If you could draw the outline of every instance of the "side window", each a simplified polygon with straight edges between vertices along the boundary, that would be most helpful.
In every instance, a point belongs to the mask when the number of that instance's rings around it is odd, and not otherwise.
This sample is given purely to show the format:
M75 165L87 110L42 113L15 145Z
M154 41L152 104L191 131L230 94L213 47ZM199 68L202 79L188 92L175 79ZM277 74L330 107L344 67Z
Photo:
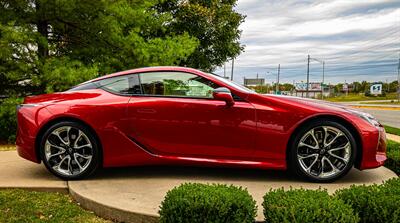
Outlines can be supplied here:
M182 96L193 97L208 98L212 98L212 92L214 88L220 87L213 82L202 77L193 74L181 72L153 72L149 73L144 73L140 74L141 86L144 94L149 95L172 96Z
M137 74L133 74L131 75L127 75L110 78L104 79L97 82L97 85L105 90L120 94L141 94L141 91L139 82L139 78Z

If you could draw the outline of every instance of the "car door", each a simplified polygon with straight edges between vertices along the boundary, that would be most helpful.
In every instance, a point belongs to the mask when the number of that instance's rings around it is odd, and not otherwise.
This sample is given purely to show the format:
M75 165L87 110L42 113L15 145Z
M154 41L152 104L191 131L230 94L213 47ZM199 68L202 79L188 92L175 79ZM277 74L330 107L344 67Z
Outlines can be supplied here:
M194 74L182 72L172 71L168 72L149 72L139 74L140 87L142 94L132 95L128 104L128 120L130 128L129 134L132 139L153 154L195 157L217 157L235 159L250 157L254 150L256 133L255 110L251 104L243 100L237 100L233 106L228 107L224 101L220 101L212 99L212 90L220 86L208 79Z

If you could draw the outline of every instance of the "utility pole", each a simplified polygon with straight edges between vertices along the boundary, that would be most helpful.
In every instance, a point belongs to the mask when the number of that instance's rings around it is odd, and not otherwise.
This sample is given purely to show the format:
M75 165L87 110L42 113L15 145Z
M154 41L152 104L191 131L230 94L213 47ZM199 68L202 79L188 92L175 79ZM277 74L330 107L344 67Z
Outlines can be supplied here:
M307 64L307 76L306 91L306 98L310 97L309 96L309 71L310 59L310 55L308 55Z
M233 81L233 77L234 67L234 58L232 59L232 63L231 76L231 81Z
M321 99L323 99L324 95L323 96L324 92L324 79L325 73L324 75L325 69L325 61L321 62L323 63L323 69L322 74L323 72L322 77L321 92Z
M397 90L398 92L398 102L400 102L400 54L399 52L399 56L398 69L398 82L397 80L398 84Z
M278 64L278 69L277 78L276 93L274 94L278 94L279 90L279 84L280 70L280 64Z

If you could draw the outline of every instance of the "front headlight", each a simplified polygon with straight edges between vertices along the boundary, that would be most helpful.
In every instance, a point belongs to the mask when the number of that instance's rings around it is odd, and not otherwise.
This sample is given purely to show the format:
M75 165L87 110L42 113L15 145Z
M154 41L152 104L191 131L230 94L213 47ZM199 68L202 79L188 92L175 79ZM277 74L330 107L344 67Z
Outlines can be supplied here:
M377 119L375 117L368 113L363 112L356 110L349 110L351 109L347 110L354 114L360 117L368 122L372 125L377 127L381 126L381 125Z

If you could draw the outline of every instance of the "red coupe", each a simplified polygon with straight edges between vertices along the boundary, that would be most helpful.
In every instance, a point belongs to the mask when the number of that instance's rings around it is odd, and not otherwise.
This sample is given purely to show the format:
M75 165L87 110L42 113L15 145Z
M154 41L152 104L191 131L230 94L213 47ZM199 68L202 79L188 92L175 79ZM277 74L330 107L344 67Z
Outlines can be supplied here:
M22 105L18 106L18 129L16 142L19 155L36 163L43 162L49 171L63 179L77 179L89 176L101 167L108 167L142 165L186 165L246 167L272 169L289 169L298 175L312 181L323 182L333 181L345 175L354 166L361 170L382 166L386 158L385 132L381 124L371 115L346 107L321 101L294 97L258 94L242 86L215 75L188 68L176 67L150 67L121 72L104 76L81 84L65 92L27 97Z

